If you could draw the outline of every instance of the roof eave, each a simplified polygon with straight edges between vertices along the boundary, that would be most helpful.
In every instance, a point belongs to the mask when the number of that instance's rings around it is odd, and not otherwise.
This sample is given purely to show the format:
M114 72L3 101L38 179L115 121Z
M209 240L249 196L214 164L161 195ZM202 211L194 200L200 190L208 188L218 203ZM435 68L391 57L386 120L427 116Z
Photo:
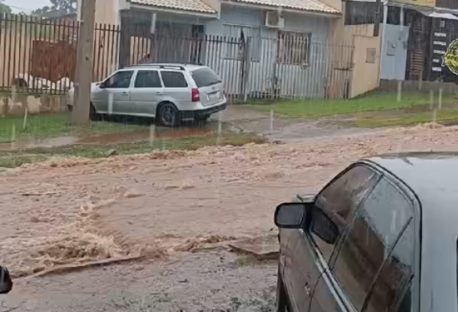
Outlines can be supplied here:
M271 6L263 4L249 3L244 3L236 1L228 0L223 0L222 3L225 4L236 6L252 8L262 9L266 10L279 9L283 12L287 12L296 13L307 15L319 16L331 18L338 18L342 16L342 12L334 12L336 13L329 12L325 12L309 10L297 9L285 7L277 6Z
M149 5L145 5L133 3L130 4L130 9L138 9L151 11L158 12L175 14L184 15L190 15L194 16L212 18L216 18L217 16L217 12L207 12L192 10L187 10L175 8L171 8Z

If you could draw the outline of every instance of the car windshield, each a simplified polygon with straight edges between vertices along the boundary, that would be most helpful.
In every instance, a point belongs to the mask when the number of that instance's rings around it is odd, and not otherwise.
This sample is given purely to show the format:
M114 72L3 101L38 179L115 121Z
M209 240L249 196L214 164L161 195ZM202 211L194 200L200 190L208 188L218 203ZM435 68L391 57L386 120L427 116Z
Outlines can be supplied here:
M292 298L307 291L306 285L324 287L307 265L316 262L290 246L306 246L290 236L287 244L274 221L276 205L296 201L296 194L310 194L313 199L341 170L363 158L388 153L404 159L403 152L458 151L458 0L13 0L0 0L0 267L8 269L13 281L13 290L0 298L0 310L45 312L160 311L282 311L276 301L323 311L333 308L316 306L321 299L333 297L327 293L308 298ZM380 267L363 268L366 254L377 263L393 261L391 275L401 267L409 278L417 263L407 268L413 248L407 239L390 259L390 247L380 248L377 254L357 249L358 255L349 254L351 272L338 272L352 281L359 272L365 272L364 286L370 287ZM335 189L325 204L358 201L370 193L367 181L375 185L383 175L371 173L369 181L358 176ZM369 236L365 223L379 225L386 233L406 223L404 216L376 210L358 226ZM322 220L339 221L339 231L355 218L347 203L333 219L324 213ZM378 283L369 310L394 295ZM382 239L361 242L361 249L382 243L391 244L395 238L381 235ZM325 241L326 261L333 261L339 250ZM299 269L283 266L284 253ZM282 277L291 298L282 297ZM366 292L358 292L358 306L364 304ZM393 311L394 304L376 311ZM421 295L411 290L412 301ZM380 207L386 208L388 200L381 200Z
M196 83L197 87L204 87L213 85L222 82L220 78L211 70L206 68L201 68L203 69L198 69L191 72L193 78Z

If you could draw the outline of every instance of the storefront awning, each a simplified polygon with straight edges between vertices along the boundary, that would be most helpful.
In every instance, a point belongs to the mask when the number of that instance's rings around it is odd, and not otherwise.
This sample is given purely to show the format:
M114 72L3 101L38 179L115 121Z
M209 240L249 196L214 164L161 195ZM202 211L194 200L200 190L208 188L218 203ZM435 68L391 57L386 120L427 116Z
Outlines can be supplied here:
M436 18L452 20L458 20L458 17L450 13L449 13L431 12L427 14L422 13L425 15L429 17Z

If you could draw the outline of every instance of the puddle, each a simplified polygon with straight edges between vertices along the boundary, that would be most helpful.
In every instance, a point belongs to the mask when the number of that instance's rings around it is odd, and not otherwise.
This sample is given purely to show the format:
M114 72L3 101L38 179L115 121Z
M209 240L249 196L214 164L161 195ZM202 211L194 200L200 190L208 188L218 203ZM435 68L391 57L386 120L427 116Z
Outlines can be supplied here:
M70 145L77 143L79 139L73 136L64 136L60 137L52 138L47 139L39 140L7 143L0 143L0 151L9 151L22 149L45 148L50 148L63 146Z

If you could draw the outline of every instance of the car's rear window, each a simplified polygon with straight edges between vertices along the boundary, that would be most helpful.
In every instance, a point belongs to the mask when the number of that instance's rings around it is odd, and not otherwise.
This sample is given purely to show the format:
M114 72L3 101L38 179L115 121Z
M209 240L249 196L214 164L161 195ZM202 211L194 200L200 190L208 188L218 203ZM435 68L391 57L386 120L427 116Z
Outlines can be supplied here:
M191 72L193 78L196 83L197 87L204 87L213 85L221 82L221 79L211 70L207 68L202 68Z

